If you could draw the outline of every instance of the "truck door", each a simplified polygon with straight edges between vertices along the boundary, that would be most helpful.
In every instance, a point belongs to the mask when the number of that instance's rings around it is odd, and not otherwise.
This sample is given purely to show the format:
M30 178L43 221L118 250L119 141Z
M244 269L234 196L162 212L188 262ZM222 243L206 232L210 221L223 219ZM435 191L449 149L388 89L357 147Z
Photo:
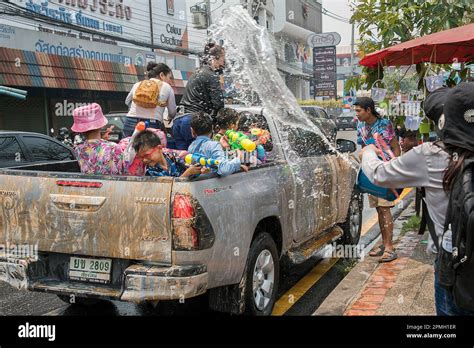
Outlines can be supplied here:
M331 156L329 148L324 142L321 136L311 131L299 128L292 128L286 127L284 132L288 142L288 148L287 155L294 176L295 194L295 222L296 230L294 235L295 243L304 242L309 238L321 233L326 229L333 225L337 217L336 186L334 160Z

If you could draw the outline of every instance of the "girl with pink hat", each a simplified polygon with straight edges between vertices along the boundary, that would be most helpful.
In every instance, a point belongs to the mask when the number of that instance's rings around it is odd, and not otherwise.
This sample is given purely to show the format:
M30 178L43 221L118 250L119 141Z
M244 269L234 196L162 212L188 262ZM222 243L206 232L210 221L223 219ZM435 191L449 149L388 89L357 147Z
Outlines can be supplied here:
M125 152L126 146L107 141L101 138L101 128L109 123L103 114L100 104L94 103L92 104L76 108L73 112L74 123L71 129L77 133L81 133L85 136L86 141L76 146L75 150L79 159L79 163L82 173L90 174L115 175L127 174L129 164L126 160Z

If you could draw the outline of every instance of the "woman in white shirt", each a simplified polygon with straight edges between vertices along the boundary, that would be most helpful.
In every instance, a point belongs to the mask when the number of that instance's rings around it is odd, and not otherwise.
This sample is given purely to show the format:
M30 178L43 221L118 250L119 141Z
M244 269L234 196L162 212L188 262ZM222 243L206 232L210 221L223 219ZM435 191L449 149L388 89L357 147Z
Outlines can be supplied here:
M176 114L176 105L174 92L171 86L172 80L173 79L171 70L165 63L160 63L150 62L147 66L147 76L149 80L154 80L160 84L160 92L158 98L158 105L154 108L145 108L138 105L132 100L140 82L138 82L133 86L126 99L125 103L130 107L124 123L124 135L127 137L132 135L137 123L141 121L148 121L150 127L163 130L163 114L166 108L168 111L168 118L173 119Z

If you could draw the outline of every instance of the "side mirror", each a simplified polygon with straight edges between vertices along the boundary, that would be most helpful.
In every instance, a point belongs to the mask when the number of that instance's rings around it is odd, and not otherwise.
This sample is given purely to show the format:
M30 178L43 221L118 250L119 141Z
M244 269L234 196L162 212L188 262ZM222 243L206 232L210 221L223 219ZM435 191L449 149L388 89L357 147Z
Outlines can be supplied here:
M336 143L336 147L339 152L346 153L352 153L356 151L357 150L357 146L356 145L353 141L342 139L337 139Z

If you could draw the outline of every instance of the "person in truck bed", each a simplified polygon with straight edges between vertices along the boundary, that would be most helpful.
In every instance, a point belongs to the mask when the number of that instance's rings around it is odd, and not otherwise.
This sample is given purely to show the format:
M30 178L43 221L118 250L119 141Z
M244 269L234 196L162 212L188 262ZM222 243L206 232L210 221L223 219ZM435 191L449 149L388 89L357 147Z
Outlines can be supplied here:
M146 170L145 175L150 176L161 176L184 177L189 177L195 175L200 174L202 170L200 166L193 165L187 168L182 160L173 152L163 152L163 148L161 144L160 137L154 132L150 130L145 130L137 135L133 143L133 147L137 154L136 157L141 160L146 166Z
M212 135L213 121L210 115L203 112L199 112L192 115L191 124L191 129L193 136L197 138L191 143L188 149L188 152L193 154L198 153L208 158L218 160L219 162L216 170L218 175L225 176L237 172L242 168L244 171L248 171L248 167L241 164L240 155L231 160L227 160L227 159L220 143L216 141L211 141L210 136Z
M107 125L108 121L105 117L99 104L95 103L77 108L73 112L74 123L71 129L73 132L80 133L86 140L74 147L82 173L88 174L105 175L126 175L130 164L127 160L126 151L126 147L106 140L101 138L101 128Z

